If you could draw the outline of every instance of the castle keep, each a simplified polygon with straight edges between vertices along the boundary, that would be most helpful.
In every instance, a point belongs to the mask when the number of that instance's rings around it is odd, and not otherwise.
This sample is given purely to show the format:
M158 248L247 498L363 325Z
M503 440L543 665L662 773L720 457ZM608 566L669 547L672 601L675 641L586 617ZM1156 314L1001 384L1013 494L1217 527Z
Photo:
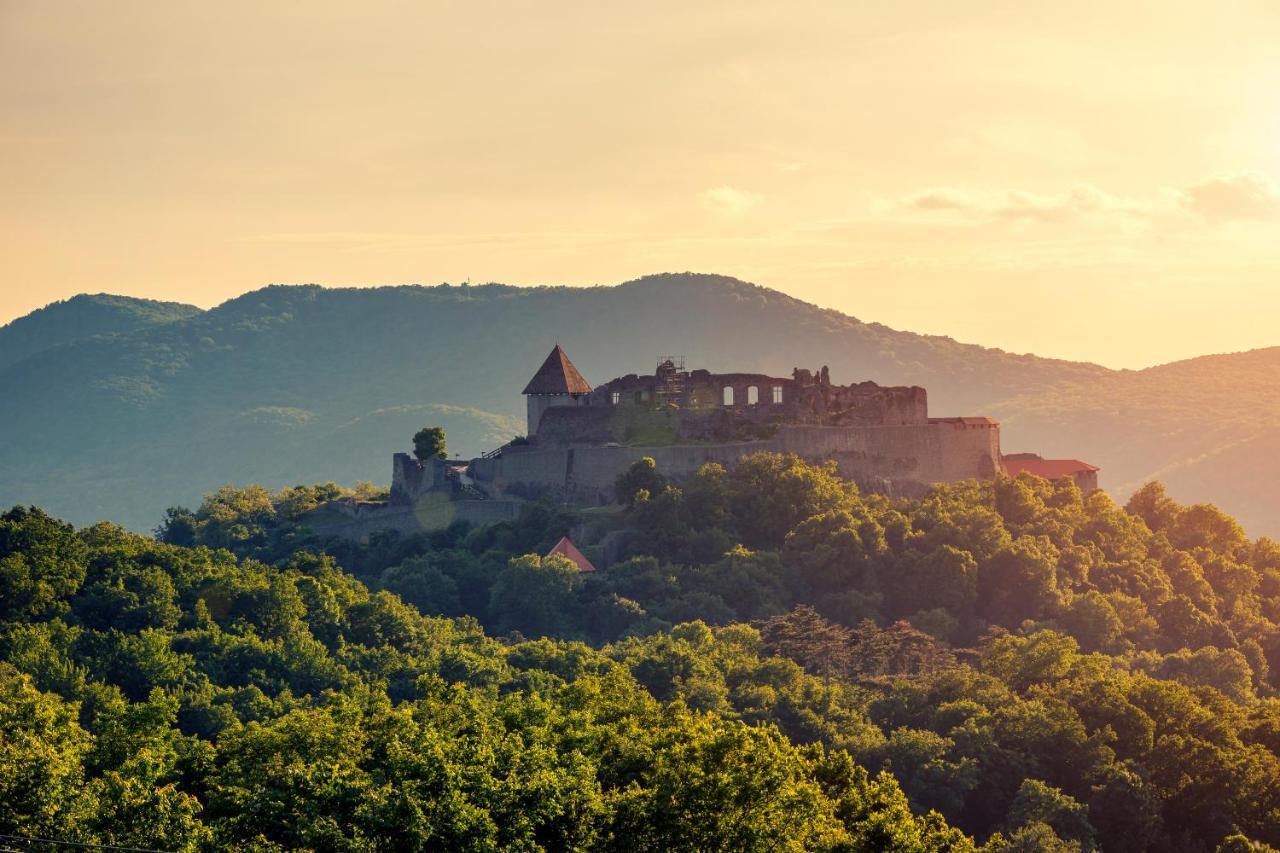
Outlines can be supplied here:
M490 500L547 496L577 504L611 503L615 480L630 464L647 455L655 459L662 473L678 482L711 461L731 468L743 455L760 451L792 453L813 461L834 460L841 474L869 490L897 494L920 494L934 483L995 476L1001 468L998 422L986 417L930 418L925 388L881 386L871 381L841 386L832 382L828 369L794 369L788 378L752 373L714 373L703 369L686 370L682 358L661 357L653 374L622 376L593 388L558 344L525 387L528 435L454 470L428 471L403 453L395 458L392 501L411 503L430 490L465 488Z

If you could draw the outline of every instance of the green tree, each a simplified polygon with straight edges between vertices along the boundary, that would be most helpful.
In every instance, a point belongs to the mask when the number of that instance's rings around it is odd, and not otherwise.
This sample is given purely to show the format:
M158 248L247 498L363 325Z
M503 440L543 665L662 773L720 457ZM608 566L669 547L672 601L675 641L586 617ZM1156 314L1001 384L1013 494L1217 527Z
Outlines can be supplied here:
M89 737L76 720L76 708L62 702L59 697L37 691L26 676L18 673L8 664L0 663L0 833L41 837L70 838L80 835L77 823L93 805L83 790L83 758L89 747Z
M1058 789L1037 779L1025 779L1021 785L1009 811L1008 824L1015 829L1037 823L1045 824L1051 827L1059 838L1077 842L1085 851L1094 849L1094 830L1089 821L1086 807Z
M558 555L542 558L535 555L527 555L513 560L497 578L492 589L488 613L497 631L519 631L529 637L575 634L578 629L577 593L583 582L577 567L568 559Z
M835 814L834 804L812 779L809 762L773 729L718 722L708 716L685 716L670 742L662 744L645 784L621 802L611 833L614 849L647 850L751 851L827 848L848 843L848 835Z
M727 496L736 529L744 543L752 547L777 548L783 545L786 535L803 521L814 516L847 508L851 498L857 495L856 485L839 479L834 462L815 466L792 454L756 453L742 458L729 474Z
M441 427L425 427L418 431L413 437L414 452L417 459L424 461L437 458L443 459L447 458L447 447L445 430Z
M631 464L617 479L615 485L615 494L619 504L634 505L638 493L644 491L652 498L661 494L666 487L666 479L658 472L656 461L651 457L645 456Z
M16 507L0 516L0 619L17 619L40 616L64 606L60 601L78 590L86 575L86 548L71 525L56 520L37 508Z

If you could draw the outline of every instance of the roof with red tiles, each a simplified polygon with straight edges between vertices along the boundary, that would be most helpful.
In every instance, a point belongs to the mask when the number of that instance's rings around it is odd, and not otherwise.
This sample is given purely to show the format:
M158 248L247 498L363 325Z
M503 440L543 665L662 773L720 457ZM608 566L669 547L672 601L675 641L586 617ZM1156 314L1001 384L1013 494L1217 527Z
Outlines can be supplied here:
M1075 459L1046 459L1020 454L1005 456L1002 461L1006 471L1011 478L1025 471L1049 480L1054 480L1080 473L1093 472L1100 470L1097 466Z
M592 391L591 386L569 359L561 346L557 343L554 348L522 392L525 395L543 395L586 394Z
M567 536L561 538L546 556L560 555L565 557L575 564L580 572L584 573L597 571L593 564L586 558Z

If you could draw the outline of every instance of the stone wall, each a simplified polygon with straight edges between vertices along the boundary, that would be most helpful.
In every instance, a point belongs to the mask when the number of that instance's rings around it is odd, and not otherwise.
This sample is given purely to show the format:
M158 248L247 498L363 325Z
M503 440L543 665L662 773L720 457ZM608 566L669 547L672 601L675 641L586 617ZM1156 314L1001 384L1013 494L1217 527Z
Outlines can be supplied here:
M661 472L676 480L690 476L708 461L731 467L744 455L760 451L793 453L811 461L835 460L842 475L872 490L913 495L931 484L973 478L989 479L995 476L1000 460L998 423L986 418L937 419L916 425L881 427L837 427L814 425L782 425L771 438L751 441L699 444L613 446L536 444L506 448L497 458L473 460L470 473L484 489L527 497L546 495L581 503L611 503L615 478L635 461L647 455L654 458Z
M530 395L526 396L527 404L527 436L531 438L537 434L541 428L540 424L546 412L550 409L564 407L575 409L586 404L586 397L566 395Z
M418 495L449 488L444 461L438 458L421 462L406 453L394 453L393 458L393 470L390 490L391 502L399 504L412 503Z
M456 522L466 522L476 526L516 519L522 501L511 499L469 500L451 500L445 494L427 494L409 504L347 504L336 502L304 516L300 521L319 536L338 536L358 541L376 533L394 531L406 536L445 528Z

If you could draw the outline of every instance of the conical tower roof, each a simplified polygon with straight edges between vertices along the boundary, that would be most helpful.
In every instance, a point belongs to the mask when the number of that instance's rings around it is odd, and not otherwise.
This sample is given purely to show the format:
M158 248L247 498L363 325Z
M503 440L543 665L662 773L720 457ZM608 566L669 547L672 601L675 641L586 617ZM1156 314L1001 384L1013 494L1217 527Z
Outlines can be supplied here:
M571 362L559 344L557 344L522 392L525 395L545 395L586 394L591 392L591 386Z

